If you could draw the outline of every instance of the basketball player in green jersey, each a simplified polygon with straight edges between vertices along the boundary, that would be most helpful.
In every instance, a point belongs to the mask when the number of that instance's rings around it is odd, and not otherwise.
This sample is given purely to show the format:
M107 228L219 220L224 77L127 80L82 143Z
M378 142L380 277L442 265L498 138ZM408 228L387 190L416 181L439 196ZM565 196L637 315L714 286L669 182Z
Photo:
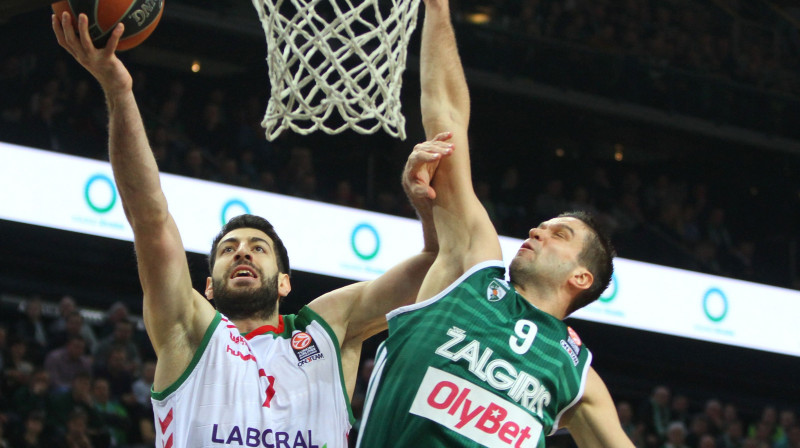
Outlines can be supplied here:
M611 279L613 250L606 237L598 233L590 216L580 212L561 215L534 227L510 264L510 283L506 281L498 235L472 188L467 135L470 108L468 92L451 25L447 0L427 0L421 51L422 118L429 141L416 146L414 153L427 154L431 163L407 163L404 185L411 195L433 198L433 217L440 245L437 257L425 278L416 303L388 313L390 335L377 352L373 374L369 385L358 445L363 448L386 447L545 447L544 437L565 426L580 447L634 447L621 428L610 393L591 365L591 354L575 332L561 321L572 312L598 298Z

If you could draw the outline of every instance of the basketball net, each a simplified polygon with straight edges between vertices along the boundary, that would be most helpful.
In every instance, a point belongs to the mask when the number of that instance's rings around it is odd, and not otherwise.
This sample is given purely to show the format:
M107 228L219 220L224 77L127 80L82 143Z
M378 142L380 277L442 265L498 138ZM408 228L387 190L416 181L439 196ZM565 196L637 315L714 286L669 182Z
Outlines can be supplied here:
M371 134L382 128L392 136L405 140L405 119L401 111L400 93L406 62L408 41L416 25L419 0L253 0L266 34L271 95L262 124L268 140L275 140L285 128L304 135L319 129L329 134L337 134L348 128L362 134Z

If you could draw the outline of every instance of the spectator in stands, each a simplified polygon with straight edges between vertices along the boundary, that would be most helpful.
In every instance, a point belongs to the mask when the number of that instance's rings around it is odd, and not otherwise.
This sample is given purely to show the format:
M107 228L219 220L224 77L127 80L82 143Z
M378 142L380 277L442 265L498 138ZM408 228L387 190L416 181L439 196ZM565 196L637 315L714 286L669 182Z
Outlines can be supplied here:
M93 353L96 348L97 342L92 329L86 322L82 314L78 311L73 311L66 319L66 323L63 331L51 333L50 341L52 341L53 349L61 347L73 337L79 337L83 339L85 343L86 353Z
M30 114L23 123L25 130L24 144L37 148L65 152L66 149L65 144L68 131L68 126L62 113L62 108L56 97L52 94L38 94L33 97L33 106Z
M663 448L690 448L686 443L687 429L681 422L672 422L667 425L666 434L666 442L664 443Z
M90 356L86 355L86 344L83 338L79 336L71 336L65 345L48 353L45 359L44 366L49 375L51 384L54 391L59 393L67 390L71 387L72 381L77 374L90 374L92 369L92 360Z
M140 377L132 384L132 392L137 403L141 406L149 409L152 405L150 398L151 396L151 390L155 374L155 362L151 361L145 361L142 366L142 372Z
M45 427L45 414L41 411L33 411L26 416L22 428L12 440L11 446L15 448L45 448L50 446L43 434Z
M711 434L710 425L708 418L704 413L700 413L693 416L690 423L689 431L686 437L686 441L688 445L695 447L699 445L699 443L703 436Z
M23 304L23 309L16 323L16 336L27 343L27 350L31 360L35 363L42 363L48 346L47 333L48 326L42 314L42 302L40 297L32 297Z
M192 145L185 153L183 162L177 172L177 174L204 180L212 180L212 171L210 167L209 158L206 152L200 146Z
M774 438L775 443L783 443L787 440L789 431L797 422L796 415L794 411L790 409L784 409L779 412L778 423Z
M718 440L717 445L721 448L742 448L744 441L744 424L739 420L732 421L729 421L725 430Z
M91 377L87 374L79 374L74 377L70 390L54 395L50 403L48 410L48 418L52 425L60 427L65 427L71 413L77 408L83 410L89 417L88 422L90 429L98 429L103 425L95 410L91 392Z
M706 237L712 244L722 252L726 254L732 250L734 245L732 236L726 224L726 214L724 209L720 207L714 207L710 213L706 225Z
M621 198L616 202L612 209L610 215L614 223L614 227L615 232L626 232L634 230L646 222L646 219L641 209L638 196L633 193L629 192L623 194Z
M46 412L51 395L49 375L45 370L41 369L34 371L28 384L18 389L11 398L11 410L20 420L24 416L34 411Z
M774 438L775 430L775 426L769 422L764 420L761 420L754 425L751 429L751 433L749 436L750 439L753 439L759 443L764 445L771 446Z
M725 426L722 403L716 399L710 399L705 403L704 413L708 426L708 432L712 435L716 437L722 434L722 432Z
M232 157L223 157L220 163L219 171L214 175L212 179L217 182L244 187L248 185L248 181L246 177L240 173L238 161Z
M780 441L776 442L774 448L800 448L800 424L796 423L786 429L786 438Z
M139 349L133 339L134 333L134 325L132 321L128 320L118 320L115 324L113 333L100 341L94 354L95 369L104 369L114 348L120 348L124 350L126 357L126 361L130 364L126 367L129 372L134 372L141 363L141 359Z
M93 330L90 325L86 322L79 310L75 301L72 297L67 295L63 297L59 302L59 316L49 325L49 337L51 348L58 348L67 341L71 336L80 335L86 343L86 347L89 353L93 353L97 341Z
M68 417L64 434L57 446L59 448L92 448L96 446L99 448L102 445L95 445L89 433L88 424L88 415L81 408L76 408Z
M27 352L28 350L28 345L25 340L16 338L10 342L8 357L5 361L5 365L3 379L3 388L6 395L11 396L15 393L17 389L26 385L34 369L34 364L29 360Z
M95 369L95 377L104 378L109 382L111 390L112 397L127 404L135 402L135 399L132 394L132 385L134 381L133 373L136 367L128 360L128 354L124 347L120 346L115 346L111 348L106 364L99 364Z
M770 440L775 432L777 427L778 417L777 407L770 405L763 407L761 415L758 421L754 422L748 427L747 434L748 438L754 438L760 442Z
M644 426L634 420L633 408L629 402L625 401L620 401L617 405L617 412L621 425L623 429L635 446L640 447L644 446L643 442Z
M723 428L725 429L731 424L735 422L742 423L739 419L738 408L734 403L726 403L723 408Z
M675 394L672 399L671 404L671 421L679 421L688 427L690 423L690 402L689 397L684 394Z
M116 322L124 320L130 320L131 317L129 309L127 305L121 301L118 301L111 304L106 312L106 315L97 332L97 337L105 337L113 333L116 327Z
M343 206L357 208L364 208L364 200L363 196L354 192L351 181L344 179L338 181L330 202Z
M132 422L128 418L128 413L125 407L116 400L112 398L108 381L104 378L95 378L92 385L92 395L94 408L103 424L111 439L111 446L123 446L127 444L128 436L128 431L130 431Z
M222 105L214 102L209 102L204 106L202 118L197 123L198 125L191 132L192 140L202 145L207 149L213 152L226 148L229 143L231 136L231 132L224 114Z
M702 436L699 441L697 445L696 444L697 448L717 448L717 443L715 438L711 435L709 434L705 434L707 435Z
M536 215L535 222L542 222L550 217L555 216L567 209L567 201L563 194L564 184L561 179L550 179L546 184L545 189L535 197L535 211Z
M639 414L645 427L645 445L654 447L659 446L666 438L667 427L671 421L670 400L671 395L670 390L667 386L661 385L657 385L654 389L650 397L644 404Z
M284 169L281 173L280 185L284 186L287 192L298 190L301 183L304 178L310 175L315 177L315 170L314 166L313 155L309 148L302 146L293 146L289 152L289 159L286 163Z

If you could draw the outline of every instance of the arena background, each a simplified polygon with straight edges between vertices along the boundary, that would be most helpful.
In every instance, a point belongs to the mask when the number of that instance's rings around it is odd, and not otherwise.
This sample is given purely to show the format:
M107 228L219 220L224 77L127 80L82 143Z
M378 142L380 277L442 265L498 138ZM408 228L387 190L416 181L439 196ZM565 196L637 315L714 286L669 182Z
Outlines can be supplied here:
M685 63L677 67L669 61L648 61L620 49L621 35L600 43L603 32L584 33L587 40L538 34L519 20L516 2L457 2L456 30L472 93L471 135L475 177L495 185L507 165L515 165L521 174L525 207L554 180L560 180L568 198L578 184L588 188L594 206L608 211L619 205L620 196L599 197L598 167L618 185L634 171L644 186L656 185L656 178L667 176L687 198L696 185L705 185L711 207L723 207L734 244L747 240L756 245L750 271L714 267L721 257L702 258L702 253L665 234L658 212L645 224L615 239L621 257L726 275L792 289L800 287L797 246L800 205L800 49L797 11L790 3L778 5L787 16L777 20L759 7L734 9L744 27L756 25L772 49L784 45L778 64L788 75L770 83L753 77L733 79ZM639 404L658 383L691 396L698 409L708 397L738 404L741 414L755 417L766 404L798 409L800 364L798 358L580 321L571 322L592 349L595 366L616 398ZM183 80L189 101L199 104L218 87L226 89L229 98L254 98L262 113L268 99L264 35L251 5L246 2L169 0L163 20L151 38L139 48L122 55L137 80L147 80L137 94L145 113L152 107L146 92L163 95L175 79ZM113 301L124 300L135 315L141 313L141 296L131 243L0 220L0 291L6 298L39 295L53 304L64 294L72 295L87 309L105 310ZM341 177L348 180L370 210L408 212L407 206L386 207L380 199L384 191L399 196L399 169L412 145L423 138L418 110L417 34L410 46L403 95L409 138L403 143L381 135L283 136L274 144L262 145L269 157L286 161L288 146L310 146L320 183L315 197L323 199ZM18 16L0 25L5 80L12 59L35 55L38 67L54 67L62 60L75 79L87 77L54 41L46 9ZM312 298L350 281L297 271L293 273L293 291L281 309L290 313ZM205 255L188 254L196 289L205 285ZM0 140L23 143L35 140L19 134L5 115ZM521 238L530 223L507 219L501 233ZM687 4L677 1L650 2L679 10ZM370 356L382 335L365 345L364 357ZM15 101L8 84L0 86L4 100ZM703 1L707 9L736 3ZM66 151L103 159L101 152ZM6 300L2 313L10 317L14 304ZM58 179L30 179L34 182L48 182L58 189ZM641 36L641 54L647 54L649 41ZM47 82L44 69L31 82ZM198 74L189 70L195 60L202 65ZM783 313L781 309L762 309L767 314ZM537 219L537 213L523 212L526 218ZM96 101L99 88L92 82Z

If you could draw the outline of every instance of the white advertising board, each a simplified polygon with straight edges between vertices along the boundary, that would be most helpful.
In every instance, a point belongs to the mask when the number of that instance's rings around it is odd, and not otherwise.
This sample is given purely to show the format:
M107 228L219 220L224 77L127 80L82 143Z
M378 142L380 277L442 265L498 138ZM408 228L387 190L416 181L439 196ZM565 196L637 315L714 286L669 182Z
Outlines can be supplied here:
M250 213L266 217L272 222L288 249L293 269L354 280L368 280L376 277L398 262L418 252L422 247L421 228L415 220L407 219L162 173L161 181L171 211L178 225L187 251L206 254L209 250L211 241L225 221L241 213ZM613 282L600 300L574 314L574 318L800 357L800 332L795 327L800 311L800 292L617 258ZM0 219L118 239L132 241L132 232L125 218L108 163L0 143ZM500 237L507 264L523 242L519 239Z

